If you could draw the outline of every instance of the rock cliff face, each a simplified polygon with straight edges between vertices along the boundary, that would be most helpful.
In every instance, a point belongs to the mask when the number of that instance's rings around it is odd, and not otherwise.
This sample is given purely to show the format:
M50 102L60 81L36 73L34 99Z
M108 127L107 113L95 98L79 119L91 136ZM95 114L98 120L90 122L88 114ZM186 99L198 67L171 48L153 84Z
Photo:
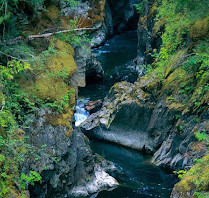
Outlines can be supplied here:
M207 198L209 195L208 191L208 187L209 173L208 175L209 170L208 169L209 155L207 155L203 158L202 158L200 162L199 162L195 165L186 173L181 181L174 186L171 196L171 198L194 198L198 196L199 195L205 198ZM198 190L201 193L197 193Z
M140 78L133 84L126 82L122 82L114 85L109 94L105 99L101 110L91 115L82 125L82 127L87 135L94 136L98 138L118 143L119 144L143 151L154 153L153 162L159 165L167 165L174 168L190 167L193 163L193 159L204 155L206 150L203 142L201 147L200 144L195 138L195 132L204 130L207 131L209 126L207 109L201 113L199 123L195 122L195 115L189 114L186 106L180 103L175 102L175 100L171 100L167 94L167 91L172 92L171 86L169 91L165 87L167 83L171 80L170 77L163 84L156 74L152 74L152 75Z
M28 164L30 168L39 172L43 177L41 185L36 185L29 188L31 196L39 198L44 197L66 197L87 196L101 190L114 187L118 185L117 181L106 173L105 171L108 166L102 166L101 163L104 160L97 160L100 158L93 154L89 146L89 139L78 130L74 130L71 136L68 135L68 127L61 125L54 125L51 120L52 111L48 109L37 110L36 114L31 116L31 120L33 121L29 127L28 133L30 134L30 140L32 144L40 153L40 157L37 161L33 158L35 160L29 160Z
M61 14L66 18L77 17L79 20L79 28L92 28L89 31L91 43L85 42L82 43L82 47L76 47L75 52L75 60L77 64L77 71L73 76L71 80L75 86L81 87L85 87L86 83L86 78L92 78L92 76L97 80L102 78L104 72L100 64L96 61L94 56L90 51L91 47L96 47L102 45L106 40L109 37L113 34L112 15L108 3L104 0L97 1L93 1L83 0L82 2L72 9L67 2L61 5Z
M89 51L92 46L87 42L83 42L81 47L76 47L56 38L51 38L50 41L45 41L41 43L37 40L31 42L32 45L41 51L53 45L58 52L50 56L44 63L43 68L34 72L35 75L29 79L21 79L22 88L28 93L32 93L38 98L50 102L54 102L59 101L66 97L63 108L61 113L57 110L49 108L40 108L30 117L31 121L27 132L30 137L30 141L41 156L37 159L33 154L28 162L28 166L41 174L43 179L41 184L29 187L30 193L32 197L65 197L88 196L99 191L114 187L118 185L117 181L104 171L108 168L108 165L102 166L101 163L106 164L105 160L98 160L101 158L94 155L90 149L88 139L78 130L74 130L72 122L75 101L78 87L83 87L86 83L86 76L93 73L96 78L101 78L103 74L103 70L101 66ZM75 18L79 19L78 28L91 28L89 34L92 36L93 46L101 45L112 33L112 24L111 13L108 5L105 0L99 1L85 1L73 8L66 2L54 1L47 7L48 12L41 14L39 18L32 22L37 26L28 28L38 34L47 28L56 30L56 25L60 24L62 29L68 29L70 26L70 19ZM58 72L65 72L67 78L57 77ZM46 72L50 72L55 75L48 76Z
M136 30L137 26L138 16L138 14L134 6L134 4L138 3L140 1L136 0L129 0L125 1L121 0L117 1L111 0L107 0L108 4L110 5L110 9L112 14L113 28L115 33L119 33L125 30Z
M145 65L153 63L153 58L152 56L153 50L160 52L159 51L161 43L161 39L159 34L157 35L154 30L155 18L156 13L157 3L156 1L145 1L143 7L144 5L144 9L143 13L140 13L138 24L137 32L138 36L138 40L137 59L137 63L139 67L140 73L142 76L144 72L143 64L144 65Z
M91 47L96 47L100 46L110 37L115 33L119 33L126 30L137 30L138 15L134 5L137 1L130 0L126 1L109 1L102 0L98 1L82 1L82 3L73 9L67 9L67 5L63 8L65 16L69 16L71 15L75 16L80 15L83 19L80 27L90 27L94 29L90 31L91 42L91 46L87 43L83 43L84 48L79 47L78 49L75 49L76 58L75 58L77 65L78 70L74 75L72 79L75 83L77 85L81 87L85 87L86 80L84 79L97 81L102 79L104 72L101 66L95 59L95 58L89 51ZM117 11L120 10L120 12Z

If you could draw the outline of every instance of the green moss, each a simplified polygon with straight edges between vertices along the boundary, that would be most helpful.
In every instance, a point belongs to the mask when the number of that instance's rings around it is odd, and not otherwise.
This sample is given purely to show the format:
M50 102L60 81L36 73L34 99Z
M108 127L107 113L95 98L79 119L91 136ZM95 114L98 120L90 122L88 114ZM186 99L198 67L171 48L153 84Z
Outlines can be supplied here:
M46 100L54 101L62 99L66 94L70 91L71 87L65 83L65 79L69 79L75 72L77 68L73 57L74 55L74 51L71 45L65 42L58 40L52 40L51 43L52 46L52 42L55 47L56 47L57 51L56 55L50 56L45 62L44 68L35 70L33 71L37 73L36 77L37 76L34 82L30 81L23 81L22 86L24 90L30 93L31 92L39 98Z
M183 111L186 105L178 102L172 102L167 105L170 110L181 111Z
M193 73L188 72L181 67L179 67L175 69L164 81L163 89L162 89L163 91L168 90L174 90L178 91L180 86L181 81L182 82L186 83L192 81L195 74Z
M58 72L61 72L69 78L70 77L75 73L76 69L77 69L76 64L73 58L73 56L66 53L60 53L57 55L52 57L48 60L46 64L46 68L47 68L49 72L53 73L55 75L60 73Z
M16 125L16 121L15 121L11 112L5 108L6 102L6 98L2 91L0 89L0 134L1 136L5 136L6 135L5 133L6 129L7 129Z
M184 57L187 51L187 49L182 49L184 50L180 50L178 51L172 56L171 57L168 61L168 63L164 66L166 67L165 70L165 78L167 78L170 73L172 73L175 69L176 68L180 66L184 59Z
M47 8L47 12L46 10L45 14L50 20L54 20L58 19L59 15L59 10L55 5L51 5Z
M54 45L56 49L60 52L65 52L70 55L74 56L75 54L73 47L69 44L61 40L57 39L53 39L51 42L51 44L53 47Z
M31 92L39 98L46 100L54 101L62 99L69 91L69 89L67 85L65 85L65 84L61 78L54 79L53 77L44 76L40 76L40 78L36 80L35 84L32 84L26 87L25 88L26 91Z
M195 165L188 171L180 182L175 185L174 189L179 192L181 192L182 197L187 197L187 193L190 192L190 194L192 194L197 191L198 192L205 191L209 191L209 155L207 155L204 157ZM192 196L195 197L197 196Z
M1 90L0 91L0 107L1 109L3 105L4 107L5 103L5 97Z
M155 69L154 71L139 79L137 85L138 83L137 87L140 88L146 87L146 90L149 92L155 91L160 89L162 82L158 75L157 76L157 72Z
M71 128L69 127L71 127L71 123L74 111L69 108L67 112L62 114L50 115L47 116L47 120L51 125L56 127L57 126L63 126Z
M195 39L208 37L209 31L209 17L207 17L200 19L196 20L194 24L191 26L189 34L191 38Z

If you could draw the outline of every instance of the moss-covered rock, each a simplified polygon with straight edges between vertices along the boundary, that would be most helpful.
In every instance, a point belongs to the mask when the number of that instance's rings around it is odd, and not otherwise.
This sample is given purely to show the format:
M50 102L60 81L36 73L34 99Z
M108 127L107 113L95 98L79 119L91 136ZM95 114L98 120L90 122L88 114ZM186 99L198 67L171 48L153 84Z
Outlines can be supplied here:
M186 173L181 181L175 185L175 186L172 193L172 197L188 198L192 198L199 197L196 195L201 194L203 195L200 197L207 198L206 193L205 191L209 191L209 155L207 155L204 157ZM204 194L203 192L204 190Z
M55 20L59 18L59 14L60 12L58 8L54 5L49 5L51 6L47 7L47 11L44 13L46 17L47 16L50 20Z
M71 124L74 112L75 111L71 108L69 108L68 111L62 114L56 113L55 115L51 114L46 116L46 118L47 122L53 126L53 127L60 126L66 127L68 128L68 132L66 133L66 137L70 137L71 136L73 131L72 124Z
M207 17L200 19L196 20L194 24L191 26L190 30L189 34L190 32L190 37L194 39L199 39L201 38L208 37L209 29L209 17Z
M38 69L40 68L35 68L34 72L38 73L37 74L34 82L32 81L25 81L25 79L22 83L24 90L37 96L37 97L45 100L54 101L62 99L64 96L68 94L72 87L67 84L65 79L69 79L75 72L77 68L73 57L74 55L74 51L71 45L67 43L60 40L52 40L53 43L57 51L55 55L50 56L45 62L44 68Z
M187 83L187 81L191 82L193 81L194 73L191 73L185 70L181 67L179 67L175 69L164 81L162 90L163 92L167 90L169 90L173 92L175 92L179 90L180 89L180 85L182 82Z
M169 60L167 64L165 66L165 77L166 79L169 75L170 74L178 67L179 67L184 60L185 54L186 56L187 49L183 49L178 51L169 59Z
M2 91L0 89L0 107L1 109L3 105L4 107L5 103L5 97Z

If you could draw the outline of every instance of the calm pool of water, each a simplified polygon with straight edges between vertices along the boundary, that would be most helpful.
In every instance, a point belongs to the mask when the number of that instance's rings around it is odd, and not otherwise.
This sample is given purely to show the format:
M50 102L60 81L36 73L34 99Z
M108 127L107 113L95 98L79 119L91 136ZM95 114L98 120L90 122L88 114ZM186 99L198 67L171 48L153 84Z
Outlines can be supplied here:
M106 159L113 162L117 169L117 171L110 174L117 179L121 186L110 192L104 191L98 194L97 198L151 198L149 197L158 198L169 198L173 187L177 180L177 179L171 171L162 169L150 163L151 156L145 156L140 153L136 151L132 150L113 144L96 140L91 140L91 146L93 151L101 155Z

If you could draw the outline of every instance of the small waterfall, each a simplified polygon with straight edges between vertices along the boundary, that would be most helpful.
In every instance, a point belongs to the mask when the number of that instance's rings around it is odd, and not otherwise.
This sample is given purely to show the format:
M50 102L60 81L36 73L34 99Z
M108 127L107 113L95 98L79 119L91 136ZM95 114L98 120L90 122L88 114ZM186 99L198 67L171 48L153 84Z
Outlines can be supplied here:
M75 126L77 127L86 120L89 116L90 115L88 111L86 111L84 107L85 106L85 102L86 103L91 99L87 98L85 99L78 99L76 105L76 111L74 115L75 121Z

